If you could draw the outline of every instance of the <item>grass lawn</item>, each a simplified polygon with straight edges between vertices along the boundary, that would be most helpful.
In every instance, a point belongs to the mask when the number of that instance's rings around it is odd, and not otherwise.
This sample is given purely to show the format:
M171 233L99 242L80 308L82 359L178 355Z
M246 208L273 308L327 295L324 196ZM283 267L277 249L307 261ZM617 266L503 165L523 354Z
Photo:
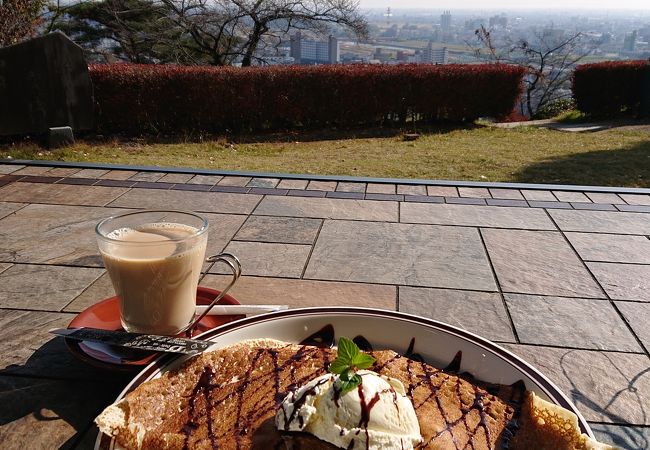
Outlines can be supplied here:
M650 130L613 130L581 134L526 127L507 129L478 126L472 128L428 131L415 141L406 142L395 131L387 130L366 133L369 137L354 136L349 132L325 137L312 134L272 136L242 140L215 139L198 142L148 142L144 140L80 141L73 147L51 152L29 143L7 144L0 145L0 158L37 159L183 167L270 172L436 179L650 187Z

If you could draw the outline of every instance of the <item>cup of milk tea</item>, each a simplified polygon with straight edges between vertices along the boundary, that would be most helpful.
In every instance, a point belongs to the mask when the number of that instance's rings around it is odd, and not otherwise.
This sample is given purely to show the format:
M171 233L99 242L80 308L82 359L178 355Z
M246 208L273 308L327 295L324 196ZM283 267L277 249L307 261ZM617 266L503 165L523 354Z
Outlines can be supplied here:
M121 322L124 329L130 332L165 335L175 335L187 329L193 321L195 314L197 288L206 252L208 229L208 219L191 212L158 210L154 211L134 211L110 217L100 222L96 227L99 250L119 300Z

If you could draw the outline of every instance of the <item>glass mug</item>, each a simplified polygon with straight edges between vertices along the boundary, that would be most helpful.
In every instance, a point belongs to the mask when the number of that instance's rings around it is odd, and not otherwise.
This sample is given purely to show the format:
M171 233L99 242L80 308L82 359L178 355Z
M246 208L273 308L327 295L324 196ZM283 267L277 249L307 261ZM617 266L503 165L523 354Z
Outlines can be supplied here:
M126 331L147 334L176 335L193 327L205 314L195 320L196 298L198 284L205 257L209 224L206 218L191 212L158 210L154 211L136 211L110 217L101 221L96 227L98 245L107 271L119 300L121 324ZM233 270L233 281L212 304L217 302L234 283L239 275L233 264L227 261ZM226 259L222 256L231 256L240 265L234 256L225 254L209 258L210 262Z

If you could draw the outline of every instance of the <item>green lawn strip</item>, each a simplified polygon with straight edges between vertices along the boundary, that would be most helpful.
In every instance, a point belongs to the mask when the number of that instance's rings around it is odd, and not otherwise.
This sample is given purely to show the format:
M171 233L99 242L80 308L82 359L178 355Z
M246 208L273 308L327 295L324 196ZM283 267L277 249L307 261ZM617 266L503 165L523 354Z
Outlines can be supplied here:
M345 175L383 177L541 183L650 187L650 134L646 131L630 131L612 130L593 133L572 133L536 128L521 127L512 129L480 127L440 132L425 133L417 141L405 142L400 136L303 141L295 135L269 142L229 142L223 139L200 142L160 143L147 144L137 140L102 143L78 142L74 147L50 152L29 143L0 147L0 158L12 157L16 159L42 159L138 165L145 165L288 173Z

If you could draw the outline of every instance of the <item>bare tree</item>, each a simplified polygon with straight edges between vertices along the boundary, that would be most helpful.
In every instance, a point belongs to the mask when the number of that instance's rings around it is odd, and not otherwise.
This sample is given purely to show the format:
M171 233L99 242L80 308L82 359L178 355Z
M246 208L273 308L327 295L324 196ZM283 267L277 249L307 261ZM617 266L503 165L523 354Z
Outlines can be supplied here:
M191 38L190 50L202 52L215 65L227 65L240 58L242 66L250 66L261 47L278 43L292 29L308 29L324 31L331 25L343 26L358 36L363 37L367 36L367 23L364 17L358 12L358 0L158 0L172 12L170 18L180 30L182 34Z
M583 59L591 53L593 47L583 34L579 32L566 36L555 36L536 33L532 39L522 39L516 42L506 42L503 46L496 45L491 31L482 26L475 32L479 45L473 49L477 57L489 61L519 65L526 68L527 73L524 78L523 107L529 117L534 117L539 110L552 102L571 97L570 84L574 68Z

